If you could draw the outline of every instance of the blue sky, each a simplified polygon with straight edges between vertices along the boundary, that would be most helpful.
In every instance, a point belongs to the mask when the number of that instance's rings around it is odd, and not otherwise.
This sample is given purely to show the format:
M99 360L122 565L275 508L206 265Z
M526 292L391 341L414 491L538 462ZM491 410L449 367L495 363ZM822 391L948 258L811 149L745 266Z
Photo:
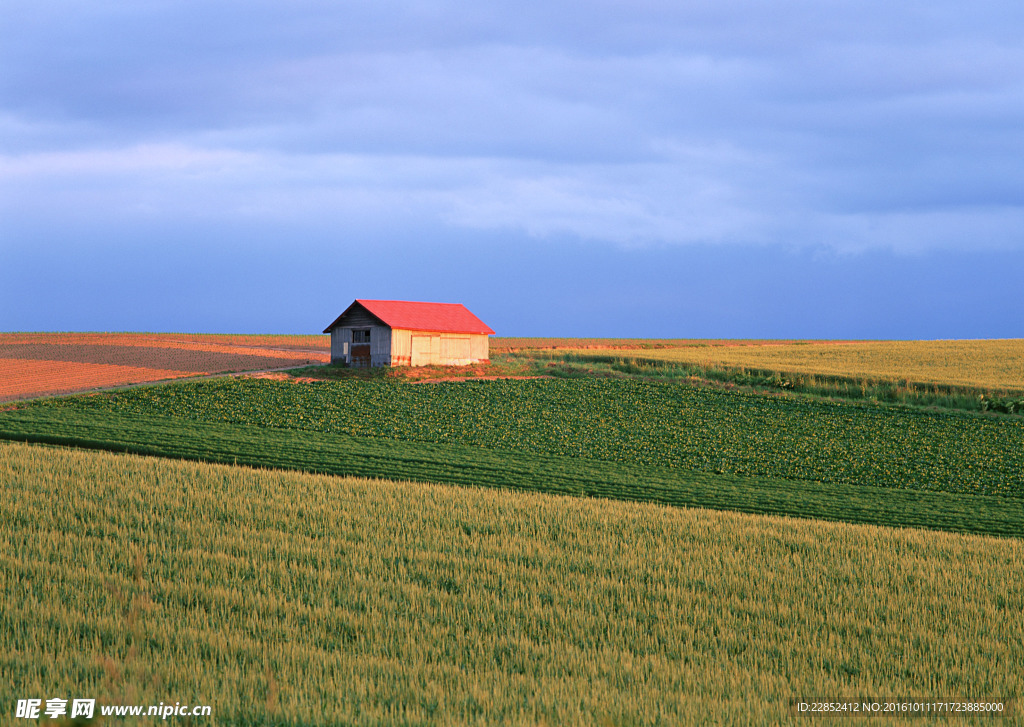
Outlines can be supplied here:
M6 0L0 30L0 330L112 330L317 333L356 297L463 302L502 335L862 338L1024 337L1024 6L1017 2L764 1L531 3L360 2L29 2Z

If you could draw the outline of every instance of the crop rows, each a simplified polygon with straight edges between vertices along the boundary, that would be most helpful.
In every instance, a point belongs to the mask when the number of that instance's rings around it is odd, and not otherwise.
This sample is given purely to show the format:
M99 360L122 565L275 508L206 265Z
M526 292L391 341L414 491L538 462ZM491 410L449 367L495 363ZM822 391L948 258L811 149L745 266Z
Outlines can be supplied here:
M620 464L546 454L489 449L469 445L428 443L184 420L168 416L87 412L37 407L0 413L0 439L72 446L202 461L342 475L488 487L654 503L682 507L698 507L851 522L1024 537L1024 500L953 493L917 492L844 484L736 476L679 470L667 467Z
M576 724L793 724L792 696L864 695L883 701L945 697L1011 703L1022 691L1024 584L1019 577L1024 541L834 524L405 483L355 480L0 443L0 700L12 725L16 699L89 696L101 704L211 703L213 714L194 725ZM1009 724L1020 714L1001 719L970 713L956 724Z
M190 420L405 441L471 445L492 449L588 459L626 465L919 490L1024 496L1024 422L867 405L793 399L630 380L578 380L504 381L410 385L387 380L302 383L254 380L222 380L184 383L101 395L40 402L37 406L61 411L173 416Z
M774 371L835 376L853 379L911 382L921 385L933 384L989 388L997 390L1024 391L1024 339L1003 340L850 342L846 343L809 342L780 345L680 347L669 350L647 350L621 351L623 357L707 366L743 367Z

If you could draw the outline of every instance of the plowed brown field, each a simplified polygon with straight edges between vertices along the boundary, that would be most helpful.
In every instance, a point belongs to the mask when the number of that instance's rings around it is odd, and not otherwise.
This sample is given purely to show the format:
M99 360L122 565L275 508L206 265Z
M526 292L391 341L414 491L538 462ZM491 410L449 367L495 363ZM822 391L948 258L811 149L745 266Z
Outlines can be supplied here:
M115 365L65 361L31 360L0 358L0 400L64 393L91 388L116 386L126 384L167 379L193 375L191 372Z
M149 382L195 375L293 367L329 362L329 339L324 336L276 336L169 334L48 333L0 333L0 401L79 391L96 388Z
M102 344L202 349L221 347L286 351L318 351L329 352L330 344L329 336L323 335L302 336L298 335L195 334L128 333L0 333L0 344L56 343L97 345Z

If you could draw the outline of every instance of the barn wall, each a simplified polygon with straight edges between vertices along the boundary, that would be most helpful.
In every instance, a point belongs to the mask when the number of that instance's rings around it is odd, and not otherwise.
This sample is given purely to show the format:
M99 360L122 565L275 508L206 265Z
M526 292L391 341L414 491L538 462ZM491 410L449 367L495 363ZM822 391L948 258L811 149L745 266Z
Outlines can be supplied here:
M336 327L331 329L331 363L348 363L348 358L351 342L351 329Z
M353 309L348 311L341 319L337 321L337 325L354 328L364 328L372 326L378 326L382 323L378 319L370 314L359 306L355 306Z
M442 334L440 337L440 360L443 365L466 365L472 362L470 356L470 339L469 335Z
M487 335L478 334L470 336L470 351L471 359L475 362L484 362L489 361L489 338Z
M385 326L376 325L371 327L370 340L371 362L371 366L386 366L391 364L391 347L392 333L390 328Z
M342 362L351 365L352 328L371 328L371 366L389 365L404 366L414 365L465 365L489 361L489 336L482 334L463 334L393 329L384 326L358 309L343 318L342 323L331 330L331 363ZM414 337L416 342L414 356Z
M391 365L398 366L404 365L406 366L411 365L411 340L412 332L407 330L397 329L393 329L391 339Z
M345 325L331 329L331 362L351 364L352 330L355 328L362 329L370 327L370 348L371 366L378 366L391 365L391 329L385 326L378 325L362 324L349 325L347 316Z
M392 365L466 365L489 360L488 349L489 343L487 335L460 334L424 331L393 330L392 335Z

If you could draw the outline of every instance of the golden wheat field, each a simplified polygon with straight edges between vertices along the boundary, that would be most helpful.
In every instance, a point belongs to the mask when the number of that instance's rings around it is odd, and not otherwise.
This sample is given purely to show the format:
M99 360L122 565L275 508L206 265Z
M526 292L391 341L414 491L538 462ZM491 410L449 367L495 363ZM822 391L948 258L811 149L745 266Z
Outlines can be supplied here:
M766 370L857 378L1015 390L1024 390L1024 339L998 340L928 341L816 342L773 344L683 346L663 349L637 349L616 351L617 355L633 358L684 363L716 367L746 367Z
M1002 700L1010 711L1024 686L1023 541L440 486L338 478L0 443L0 611L0 705L25 697L94 697L101 703L209 703L214 713L201 724L774 724L798 722L792 700Z

